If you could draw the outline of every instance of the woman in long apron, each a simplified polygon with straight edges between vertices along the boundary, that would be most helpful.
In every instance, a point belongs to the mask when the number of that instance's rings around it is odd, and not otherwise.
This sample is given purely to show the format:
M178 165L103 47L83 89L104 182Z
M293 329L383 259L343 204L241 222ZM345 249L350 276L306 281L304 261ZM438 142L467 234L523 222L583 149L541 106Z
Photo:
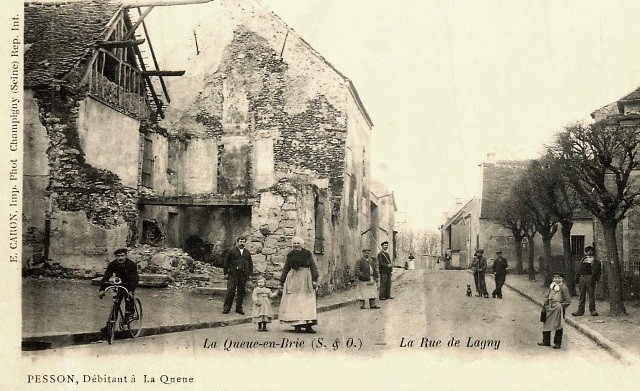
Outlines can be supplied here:
M302 248L303 240L299 237L294 237L292 241L293 249L287 254L285 263L280 280L280 284L282 288L282 297L279 309L279 319L282 324L287 324L293 326L296 332L301 332L303 327L307 333L316 333L312 326L317 324L316 299L315 289L317 288L318 273L316 264L309 250Z

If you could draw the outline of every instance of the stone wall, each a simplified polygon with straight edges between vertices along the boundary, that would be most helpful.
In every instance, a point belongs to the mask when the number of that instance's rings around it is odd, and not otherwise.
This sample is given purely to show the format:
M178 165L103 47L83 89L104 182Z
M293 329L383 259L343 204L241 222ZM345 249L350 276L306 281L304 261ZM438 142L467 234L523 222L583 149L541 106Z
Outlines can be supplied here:
M335 237L331 236L330 219L330 203L328 202L327 191L314 185L299 184L286 180L282 180L272 188L260 194L259 201L253 206L252 215L252 233L248 247L254 256L254 264L257 271L264 274L268 279L279 279L287 254L291 248L291 241L294 236L300 236L305 242L304 247L311 251L318 268L321 293L325 293L349 283L349 275L345 273L345 263L337 262L332 250L334 246ZM316 197L320 200L319 206L324 208L324 224L325 230L324 253L314 251L315 227L315 213Z
M40 262L45 255L46 213L49 204L46 192L49 182L49 168L47 156L47 150L49 146L49 140L46 129L40 121L38 107L31 91L25 91L24 98L24 146L25 156L24 160L23 197L23 208L22 217L23 221L22 240L22 252L23 266L28 267L33 264Z
M139 146L140 138L140 122L132 117L118 113L104 104L90 97L89 97L79 102L77 123L80 145L84 154L85 161L88 165L111 172L118 176L122 184L130 188L137 188L138 182L138 164L134 163L140 160L140 150Z
M24 136L33 140L25 145L25 160L42 158L42 151L35 147L48 142L45 158L49 172L46 188L32 188L39 194L24 194L25 199L50 199L51 210L48 215L43 203L34 206L39 210L30 210L24 217L23 230L27 232L39 231L43 218L51 219L51 260L64 267L77 268L84 264L91 268L101 263L117 247L133 244L137 238L137 189L125 186L119 176L112 172L89 164L94 156L87 157L78 129L78 124L81 114L81 102L87 97L63 89L59 91L42 90L32 92L38 109L39 120L46 132L46 136L35 126L25 127L25 132L35 132ZM121 113L113 110L104 113L101 123L96 123L97 128L108 132L113 123L120 123ZM107 154L114 160L120 159L118 154L103 150L99 153ZM129 141L137 145L138 139Z
M319 266L324 290L344 284L353 265L360 255L364 239L360 233L369 227L369 142L371 127L350 87L350 82L278 18L254 1L223 0L202 6L202 23L195 28L200 50L195 56L188 45L177 46L168 66L188 70L183 77L168 80L173 99L166 111L166 118L158 124L169 133L167 165L172 186L178 186L188 173L199 169L179 160L185 145L174 143L173 138L195 143L205 139L218 144L209 146L210 156L204 156L200 163L208 165L212 156L216 157L214 173L204 172L200 182L214 181L212 195L224 194L257 199L251 213L250 248L260 269L269 274L278 274L294 234L305 238L307 248L313 250L316 233L316 200L320 199L322 224L317 225L323 230L324 250L314 254ZM348 177L353 178L349 197L345 194ZM358 151L347 157L347 150ZM350 164L350 172L345 172L345 165Z

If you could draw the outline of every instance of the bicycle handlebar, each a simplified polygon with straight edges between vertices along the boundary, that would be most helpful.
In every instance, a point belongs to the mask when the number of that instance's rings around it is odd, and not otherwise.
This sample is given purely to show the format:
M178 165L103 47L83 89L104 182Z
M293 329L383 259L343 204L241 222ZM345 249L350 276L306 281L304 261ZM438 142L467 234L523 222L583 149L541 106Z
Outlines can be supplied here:
M108 290L114 290L114 293L117 293L118 289L122 289L127 295L128 296L133 297L133 296L129 291L128 289L121 285L120 285L115 284L111 285L106 288L105 289L103 293L104 295L107 291Z

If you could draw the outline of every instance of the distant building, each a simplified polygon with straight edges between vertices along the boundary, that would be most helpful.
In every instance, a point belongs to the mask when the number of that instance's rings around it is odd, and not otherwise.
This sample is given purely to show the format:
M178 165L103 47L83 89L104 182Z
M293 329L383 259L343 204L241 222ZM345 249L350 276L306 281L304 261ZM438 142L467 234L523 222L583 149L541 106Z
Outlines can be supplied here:
M634 206L626 213L626 218L621 221L618 226L616 232L618 240L618 250L623 277L626 287L625 294L632 295L636 295L639 293L630 287L637 283L637 272L640 266L640 207ZM609 114L597 117L592 114L592 117L597 121L605 118L609 116L614 116L624 124L636 124L640 123L640 87L629 94L623 97L619 100L605 107L615 106L616 110L609 110L602 108L594 112L607 112ZM604 235L602 227L598 220L594 218L596 252L599 257L604 258ZM636 181L640 178L640 170L634 170L630 176Z
M389 241L389 252L391 253L394 263L397 263L397 233L395 225L395 214L397 211L394 194L385 185L378 181L372 180L371 185L371 230L367 234L370 240L369 248L372 250L372 255L380 251L380 243L384 241Z
M489 260L495 258L495 251L501 250L513 269L516 259L514 238L510 230L499 223L499 205L502 200L507 197L511 186L518 176L526 167L529 161L495 161L490 158L490 162L483 163L482 174L482 197L474 198L457 210L442 226L442 246L443 250L450 249L451 257L450 266L463 268L468 267L476 249L480 248L484 250L484 256ZM582 254L584 246L593 243L593 222L591 216L581 211L575 219L571 234L571 242L572 250L576 256ZM561 235L559 230L552 239L552 256L563 256ZM543 254L542 241L539 235L535 238L535 249L536 259ZM527 242L521 243L526 266Z

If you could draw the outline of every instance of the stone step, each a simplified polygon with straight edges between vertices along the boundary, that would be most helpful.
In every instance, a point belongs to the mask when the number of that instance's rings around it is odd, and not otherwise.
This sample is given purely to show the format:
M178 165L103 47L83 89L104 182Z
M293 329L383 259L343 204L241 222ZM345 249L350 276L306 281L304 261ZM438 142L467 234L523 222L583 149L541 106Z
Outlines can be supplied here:
M202 274L195 274L187 277L187 280L191 281L195 281L206 282L210 280L210 278L208 275Z
M208 295L217 295L224 296L226 293L226 287L220 286L201 286L203 287L198 287L194 288L192 292L195 294Z
M139 287L163 288L167 287L170 281L170 276L163 274L146 274L144 273L139 275L140 276ZM102 277L97 277L92 279L92 285L100 285ZM113 282L113 276L110 280L110 282Z

